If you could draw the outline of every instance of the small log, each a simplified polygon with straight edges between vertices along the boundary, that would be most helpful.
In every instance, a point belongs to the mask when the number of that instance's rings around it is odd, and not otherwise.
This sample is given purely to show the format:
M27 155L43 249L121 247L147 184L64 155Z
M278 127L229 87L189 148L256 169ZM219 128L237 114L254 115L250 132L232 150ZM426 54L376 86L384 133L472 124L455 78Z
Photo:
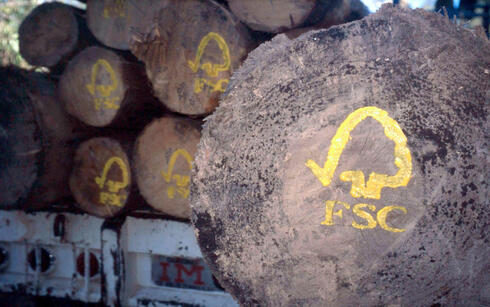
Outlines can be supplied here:
M370 13L368 8L359 0L342 0L340 1L336 0L335 3L331 3L328 7L323 8L324 13L322 16L318 16L319 21L314 21L312 20L310 24L318 29L323 28L328 28L332 26L341 24L361 19L365 17Z
M89 0L87 3L87 23L89 28L96 38L105 45L116 49L127 50L129 49L128 41L129 37L128 16L128 1L124 0Z
M140 33L145 31L151 24L156 13L167 5L168 0L141 0L137 1L119 0L89 0L87 3L87 20L88 26L97 39L107 46L122 50L130 50L129 44L132 33Z
M31 65L49 67L53 73L60 73L73 55L87 46L96 44L95 39L88 29L82 16L82 12L70 6L59 3L43 3L35 8L22 22L19 28L19 51L23 58Z
M152 83L156 96L171 110L182 114L198 116L211 113L218 104L219 95L225 91L233 71L238 67L255 43L251 38L247 29L225 8L213 1L205 1L189 0L183 1L175 0L169 2L168 6L159 12L151 32L136 36L133 41L131 47L132 52L146 64L147 75Z
M77 149L75 154L73 168L69 180L70 189L76 201L76 205L86 212L93 215L101 217L110 217L115 215L121 211L127 205L132 187L131 169L127 152L119 142L112 138L106 137L97 137L83 142Z
M291 41L283 34L255 49L234 76L219 108L206 120L195 161L191 182L192 219L201 251L220 283L244 306L419 306L488 305L490 237L488 226L490 218L488 173L490 87L490 41L472 31L459 26L438 13L404 9L385 5L377 12L361 20L305 34Z
M308 27L297 28L284 32L289 39L294 39L307 32L313 30L326 29L332 26L341 24L361 19L369 15L369 9L359 0L343 0L339 1L335 0L324 4L322 8L318 11L314 17L310 16L308 23Z
M140 193L152 207L169 215L181 218L189 218L190 214L189 195L190 176L194 157L200 137L199 122L194 120L182 118L163 117L155 120L145 128L136 141L134 157L135 175Z
M144 69L142 64L109 50L98 47L89 47L73 58L62 75L59 84L59 94L64 103L66 111L84 123L95 127L116 126L130 128L136 128L144 125L151 118L151 114L159 115L157 106L160 105L151 94L151 85L145 76Z
M265 1L261 0L228 0L230 9L240 20L248 25L252 30L274 33L283 32L287 30L302 26L320 1L314 0L269 0Z
M300 36L305 33L313 30L317 30L319 28L313 27L305 27L303 28L299 28L293 29L284 33L289 39L294 39Z
M1 67L0 72L0 129L0 208L35 209L47 206L53 202L70 196L67 181L71 167L75 143L87 132L73 121L63 109L56 96L55 85L45 75L21 70L13 67Z

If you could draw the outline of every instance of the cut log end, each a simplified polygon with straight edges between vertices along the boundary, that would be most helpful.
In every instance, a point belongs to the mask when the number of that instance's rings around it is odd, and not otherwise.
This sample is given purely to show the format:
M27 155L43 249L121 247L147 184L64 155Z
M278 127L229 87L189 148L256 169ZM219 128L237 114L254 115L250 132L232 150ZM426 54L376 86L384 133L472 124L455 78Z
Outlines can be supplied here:
M93 138L81 144L76 152L74 160L74 167L69 182L71 190L78 206L83 210L90 214L102 217L111 217L120 211L125 205L128 199L131 188L131 171L128 156L120 144L115 140L108 138Z
M89 0L87 3L87 23L94 36L105 45L114 48L124 50L129 50L129 45L130 30L129 23L129 11L130 1L124 0ZM137 1L136 4L143 1Z
M217 105L219 96L225 91L232 73L239 65L253 45L251 38L245 27L238 22L233 15L224 8L213 1L170 1L169 5L158 14L156 21L150 32L139 37L132 43L132 52L146 64L147 74L153 86L156 95L170 110L187 115L203 115L212 112Z
M231 10L238 18L254 30L275 33L281 32L301 26L312 12L316 5L317 0L269 0L265 1L261 0L229 0L228 2Z
M0 67L0 76L0 132L0 206L6 208L23 208L34 209L48 206L53 202L69 196L68 177L71 166L71 160L74 152L72 144L74 139L83 136L83 129L75 125L64 111L56 97L55 85L46 75L27 71L12 67Z
M27 197L39 175L39 164L42 159L41 155L42 149L41 128L36 120L38 119L32 104L28 99L27 95L21 96L16 91L15 86L21 86L22 82L14 85L8 78L16 78L15 72L11 70L10 75L2 73L3 81L0 87L0 170L0 207L10 207L18 203L18 201Z
M59 89L61 99L64 101L66 109L69 113L88 125L99 127L107 126L113 122L121 109L128 85L123 75L124 72L123 65L124 60L112 51L97 47L91 47L86 49L79 54L69 63L60 80Z
M221 284L244 305L276 305L341 306L398 304L405 305L450 305L467 301L481 306L487 302L488 268L488 185L484 178L489 172L486 154L488 150L488 92L490 80L484 70L490 66L490 43L435 13L384 6L378 12L359 21L305 34L292 41L281 35L257 48L236 73L219 107L207 120L196 157L191 187L192 218L202 251ZM461 287L461 279L466 281L466 287Z
M63 58L73 52L78 42L79 28L73 9L66 5L58 3L45 3L35 8L23 21L19 28L19 45L20 53L29 64L37 66L53 67Z
M92 32L104 45L121 50L129 50L132 36L144 33L149 29L156 15L159 11L167 6L169 0L141 0L137 1L121 0L91 0L87 2L87 15L88 25Z
M189 192L190 175L197 146L200 137L200 133L197 127L197 122L188 119L164 117L153 121L138 138L134 156L136 178L140 192L150 205L154 208L169 215L182 218L190 218Z

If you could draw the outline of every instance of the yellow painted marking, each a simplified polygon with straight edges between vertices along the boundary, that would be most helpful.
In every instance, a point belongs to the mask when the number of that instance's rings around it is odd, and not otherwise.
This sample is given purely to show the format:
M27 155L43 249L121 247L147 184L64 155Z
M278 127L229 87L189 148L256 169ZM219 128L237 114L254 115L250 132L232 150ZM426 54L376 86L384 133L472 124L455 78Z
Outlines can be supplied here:
M393 176L372 172L366 184L364 174L360 170L346 171L341 173L339 178L343 181L348 181L352 182L350 193L353 197L361 197L375 199L380 199L381 195L381 189L384 187L396 188L406 186L411 178L412 166L411 153L407 146L407 139L397 122L388 116L387 112L376 107L364 107L355 111L348 116L340 126L332 139L326 160L323 169L311 159L305 163L324 186L330 185L339 161L341 155L346 145L350 139L350 133L356 126L368 117L372 117L376 120L383 126L385 135L395 142L394 154L395 158L395 165L399 168L397 173Z
M103 204L118 206L123 207L122 201L124 201L126 197L125 195L118 195L117 193L122 189L126 187L129 183L129 173L126 165L123 160L119 157L111 157L104 166L103 170L102 175L95 178L95 181L101 190L106 186L109 192L101 191L99 200ZM121 171L122 175L122 181L107 180L107 175L109 171L113 165L118 166Z
M403 212L405 214L407 213L407 209L405 207L399 206L387 206L377 212L377 219L380 226L382 228L388 231L393 232L403 232L407 229L403 229L391 227L386 224L386 220L388 213L389 213L394 210L399 210Z
M121 207L123 206L122 203L126 198L126 196L124 195L120 195L112 193L102 192L101 191L99 201L103 204L116 206Z
M376 220L372 214L362 209L368 209L374 213L377 210L375 205L361 203L359 204L355 204L352 208L352 213L365 220L366 224L361 224L354 221L351 224L354 228L363 230L366 229L374 229L378 225L384 230L397 233L406 231L407 230L388 226L386 222L387 215L394 210L399 210L406 214L408 210L404 207L400 206L387 206L379 210L376 215ZM341 205L347 210L351 210L351 205L345 202L330 200L326 202L325 213L325 220L320 224L328 226L334 226L333 216L337 216L339 219L343 219L343 209L334 212L334 207L336 204Z
M334 213L333 210L336 202L337 203L343 205L346 209L350 209L350 205L344 202L338 201L327 201L326 203L325 216L325 220L320 224L329 226L334 225L333 219L333 215L340 217L338 218L342 218L342 209L341 209Z
M205 85L209 86L211 88L211 92L219 91L220 92L225 92L227 86L230 80L226 79L219 79L217 83L213 83L213 82L207 79L203 78L196 78L195 81L194 87L194 91L195 93L199 93L203 91Z
M208 77L217 78L220 72L229 71L231 63L230 52L227 44L223 38L217 33L211 32L202 38L199 44L197 53L194 61L189 60L188 64L191 70L196 74L200 68L205 72ZM214 64L210 62L205 62L201 64L201 60L204 53L205 49L211 40L216 41L222 53L223 64ZM202 92L204 85L208 85L212 92L218 91L223 93L230 79L219 79L216 83L204 78L196 78L194 85L194 92L198 93Z
M367 212L362 210L363 208L367 208L372 211L376 211L376 207L373 205L363 204L356 204L353 208L353 213L367 221L367 225L361 224L356 223L358 222L353 221L352 224L353 227L359 229L370 229L375 228L377 224L371 214Z
M110 64L107 60L103 59L99 59L92 67L91 74L91 83L86 85L86 87L90 93L94 97L95 105L95 109L99 110L102 104L106 109L119 109L119 105L115 104L115 101L119 99L119 97L110 97L112 93L116 90L118 86L118 81L115 72ZM97 80L97 76L103 69L110 75L111 84L106 85L102 84L96 84Z
M208 76L213 77L217 77L219 72L226 71L230 68L230 55L228 46L223 38L219 34L214 32L211 32L202 38L198 47L198 51L196 57L194 61L188 61L189 66L193 72L197 72L200 68L205 71ZM204 53L205 48L211 40L215 40L218 44L219 47L222 52L222 57L224 62L221 64L215 64L208 62L206 62L201 65L200 61Z
M175 185L170 185L167 189L167 197L174 200L176 193L182 198L187 199L190 193L189 187L190 181L190 175L173 174L173 169L177 160L180 155L186 160L190 171L192 168L193 159L191 156L185 149L177 149L172 155L169 161L167 172L163 171L161 173L165 181L170 184L173 179Z
M121 18L125 18L126 16L126 7L127 3L126 0L107 0L105 1L104 2L104 8L103 12L104 18L114 18L118 17Z

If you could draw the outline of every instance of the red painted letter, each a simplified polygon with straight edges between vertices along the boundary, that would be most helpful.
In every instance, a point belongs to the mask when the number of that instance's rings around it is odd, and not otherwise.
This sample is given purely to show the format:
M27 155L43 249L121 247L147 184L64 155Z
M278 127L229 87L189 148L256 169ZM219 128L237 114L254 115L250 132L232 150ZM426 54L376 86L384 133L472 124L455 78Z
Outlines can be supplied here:
M169 263L165 262L160 262L160 264L162 268L162 274L159 281L170 282L170 280L167 274L167 268L169 265Z
M182 272L184 272L187 276L191 276L195 273L197 274L197 278L194 282L195 285L204 285L204 282L202 282L201 277L201 273L204 268L204 267L197 265L193 265L191 270L187 270L185 266L184 265L179 263L175 263L175 265L178 271L177 273L177 277L175 280L176 283L183 283L184 281L182 277Z

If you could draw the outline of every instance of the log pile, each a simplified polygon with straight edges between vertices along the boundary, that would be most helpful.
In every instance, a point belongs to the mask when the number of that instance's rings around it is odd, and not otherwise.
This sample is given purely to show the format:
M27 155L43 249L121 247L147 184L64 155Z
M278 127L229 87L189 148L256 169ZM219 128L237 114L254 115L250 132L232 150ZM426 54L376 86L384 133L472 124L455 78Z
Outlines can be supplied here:
M0 70L6 81L2 85L0 96L2 100L1 144L0 201L2 208L40 208L63 199L72 199L76 207L90 214L107 218L135 210L154 210L179 219L190 219L190 176L204 116L211 114L217 106L233 75L252 49L274 35L287 31L296 36L309 30L347 21L346 12L354 12L345 4L355 0L290 0L286 1L196 0L88 0L84 11L59 3L45 3L38 6L25 18L19 29L20 53L31 65L49 67L49 74L43 75L10 68Z
M39 209L69 199L70 208L108 219L140 210L186 221L192 219L204 255L220 282L244 305L454 305L459 302L481 305L488 304L478 297L489 277L483 273L489 253L485 228L489 213L485 205L489 192L485 176L488 172L488 133L481 128L487 126L490 71L489 41L477 31L470 32L428 12L401 10L389 7L363 19L369 13L360 0L87 0L86 12L58 3L42 4L32 11L19 28L20 52L30 64L49 68L49 75L8 67L0 67L0 209Z

